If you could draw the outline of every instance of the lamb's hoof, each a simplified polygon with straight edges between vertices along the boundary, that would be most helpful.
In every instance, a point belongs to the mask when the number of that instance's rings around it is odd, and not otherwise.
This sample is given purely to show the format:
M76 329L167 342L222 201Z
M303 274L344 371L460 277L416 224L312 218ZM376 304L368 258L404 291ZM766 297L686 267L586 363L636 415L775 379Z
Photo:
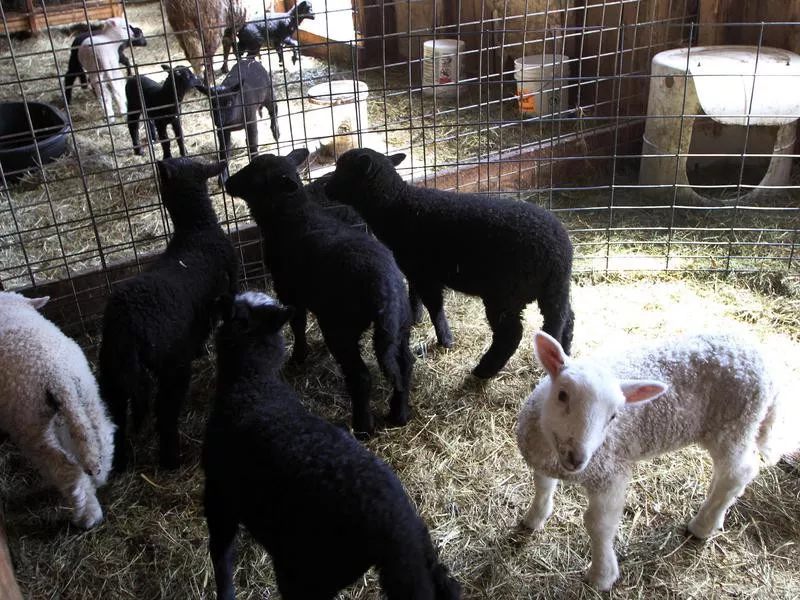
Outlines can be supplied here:
M586 581L591 585L600 591L606 592L610 590L619 577L619 570L617 564L604 568L595 568L593 562L586 575Z
M535 532L542 531L547 520L547 518L540 518L524 518L520 521L519 526L531 531L531 532Z
M454 343L452 335L446 335L439 337L437 337L437 341L438 345L446 349L451 349Z
M410 416L410 410L406 409L401 411L391 411L387 414L386 419L387 424L391 427L400 427L404 426L408 423Z
M159 466L164 469L169 470L175 470L179 468L181 464L181 458L180 454L177 450L173 451L162 452L159 459Z
M488 367L481 362L472 370L472 375L479 379L488 379L495 376L499 372L499 368Z
M96 497L87 497L86 504L82 510L75 512L71 521L74 525L83 529L90 529L97 525L103 521L103 512Z
M686 530L688 535L690 535L700 540L706 540L712 536L721 529L721 527L717 527L713 524L709 526L699 523L697 518L695 516L688 524Z

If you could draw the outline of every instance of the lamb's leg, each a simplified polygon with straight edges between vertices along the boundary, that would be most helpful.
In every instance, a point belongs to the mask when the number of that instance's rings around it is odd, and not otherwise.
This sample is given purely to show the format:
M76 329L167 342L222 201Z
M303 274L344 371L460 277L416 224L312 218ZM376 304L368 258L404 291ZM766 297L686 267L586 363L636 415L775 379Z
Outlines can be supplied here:
M713 475L708 495L697 514L688 525L689 532L696 537L702 539L707 538L717 531L722 529L725 515L728 509L743 492L745 488L759 472L759 461L756 449L751 444L742 449L737 449L727 453L712 453L713 463Z
M551 478L537 471L534 474L534 498L522 522L525 526L534 531L538 531L543 529L545 523L552 513L553 509L553 497L558 483L557 479Z
M320 328L327 346L344 373L346 385L351 398L353 411L352 420L353 431L357 437L366 437L374 434L374 426L373 419L369 406L369 400L371 384L371 376L360 354L359 343L361 331L353 331L325 321L319 320Z
M271 91L269 95L266 99L263 106L266 107L270 118L270 128L275 142L279 142L280 134L278 119L278 105L274 98L274 95Z
M157 429L159 438L159 463L163 468L172 469L177 468L180 463L180 453L178 429L178 419L183 402L188 391L191 377L191 368L189 364L168 365L158 375L159 386L156 404Z
M412 320L414 324L418 324L422 322L423 316L423 304L414 286L409 283L409 287L408 291L409 295L409 300L412 311Z
M564 285L560 281L552 283L544 293L537 298L537 303L542 314L543 320L542 330L560 342L566 354L570 353L571 347L573 322L574 318L570 305L569 294L569 284Z
M170 143L167 130L167 122L163 120L156 121L155 127L157 132L157 138L161 143L163 158L171 158L171 154Z
M286 37L283 43L291 47L291 55L292 65L296 64L299 59L299 47L297 42L291 37Z
M245 125L246 137L248 148L248 157L250 160L258 154L258 136L257 119L254 111L252 111L252 119L247 119Z
M126 119L132 143L134 155L142 155L142 151L139 139L139 117L140 113L136 112L128 112Z
M417 284L416 289L422 302L427 309L431 318L436 334L438 343L445 348L450 348L453 344L453 337L448 324L443 307L443 288L434 284L425 284L421 286Z
M397 351L397 362L400 372L402 389L395 388L390 403L390 410L387 416L387 422L392 425L399 426L405 425L408 421L410 417L409 397L411 384L411 379L413 368L413 357L409 345L409 330L405 329Z
M589 534L591 542L592 558L590 566L587 572L587 581L603 592L610 589L619 576L619 568L613 545L624 507L625 493L629 480L629 475L621 474L599 488L587 489L589 506L584 516L584 522Z
M176 140L179 150L181 156L186 156L186 149L184 141L182 126L181 121L179 116L176 116L171 122L171 123Z
M67 105L71 105L71 100L74 82L77 76L76 74L71 71L66 73L64 81L64 91Z
M57 487L72 511L71 521L77 526L88 529L102 521L103 513L95 494L95 489L88 475L76 464L68 460L63 450L53 444L55 436L46 435L50 427L42 424L41 437L35 441L32 448L22 448L47 481Z
M290 326L293 333L294 341L292 356L290 361L300 364L304 362L308 356L309 350L306 336L307 316L307 310L303 307L295 306L294 312L290 321Z
M235 539L238 527L238 523L231 516L230 508L209 500L207 494L205 505L206 519L209 532L209 549L215 575L218 600L234 600L235 594L233 579L233 573L235 549Z
M485 310L492 332L492 342L489 348L472 372L478 378L488 378L497 374L515 352L522 338L523 329L521 313L523 307L516 307L512 308L501 304L502 301L495 303L484 298Z

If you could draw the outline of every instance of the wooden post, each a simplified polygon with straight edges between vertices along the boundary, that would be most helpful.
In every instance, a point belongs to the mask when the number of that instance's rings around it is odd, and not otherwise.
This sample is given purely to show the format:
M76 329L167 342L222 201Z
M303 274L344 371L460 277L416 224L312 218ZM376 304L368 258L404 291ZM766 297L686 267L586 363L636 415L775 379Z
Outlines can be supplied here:
M24 600L14 575L11 559L7 544L5 533L5 529L1 520L0 523L0 598L7 600Z

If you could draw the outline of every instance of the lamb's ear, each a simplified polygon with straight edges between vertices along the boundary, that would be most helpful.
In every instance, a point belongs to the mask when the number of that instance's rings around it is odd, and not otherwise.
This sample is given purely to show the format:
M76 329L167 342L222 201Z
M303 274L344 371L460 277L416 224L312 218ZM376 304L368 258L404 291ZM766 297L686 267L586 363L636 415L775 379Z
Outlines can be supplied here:
M536 358L541 365L550 376L552 378L556 377L563 368L567 358L560 343L548 334L542 331L538 331L534 336L534 349Z
M219 297L215 302L215 311L221 320L228 321L234 316L234 299L230 294L226 294Z
M226 169L227 163L223 161L216 162L207 164L203 164L203 173L206 179L219 175Z
M156 163L160 179L163 181L169 181L174 174L174 168L168 162L161 160Z
M368 175L372 173L374 166L372 158L368 154L364 154L359 156L357 160L357 165L359 169L364 175Z
M238 81L234 83L229 87L225 87L223 91L223 86L217 86L218 92L223 92L227 94L233 93L239 91L241 87L241 83L242 82Z
M170 72L171 70L171 69L170 65L166 64L162 64L160 65L163 71Z
M304 163L308 157L310 153L307 148L299 148L293 150L288 154L286 155L286 159L288 160L297 167L298 167Z
M288 176L285 175L280 177L276 183L276 187L278 192L285 193L292 193L298 190L299 188L298 182Z
M28 300L30 305L37 310L39 310L45 306L51 298L48 296L44 296L46 297L30 298Z
M207 96L211 96L212 91L206 84L202 83L199 83L195 85L195 89L196 89L203 94Z
M669 387L666 383L653 380L620 380L620 386L627 404L638 403L646 403L656 399L664 394L668 391Z
M390 161L395 167L400 165L406 157L406 154L402 153L397 153L388 157Z

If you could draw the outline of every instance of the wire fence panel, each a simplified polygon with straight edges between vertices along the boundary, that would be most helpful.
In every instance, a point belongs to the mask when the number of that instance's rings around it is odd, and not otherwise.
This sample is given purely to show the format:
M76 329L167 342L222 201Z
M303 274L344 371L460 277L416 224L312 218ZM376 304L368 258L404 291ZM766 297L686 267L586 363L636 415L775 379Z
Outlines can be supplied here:
M741 7L731 23L688 0L513 0L431 1L313 0L314 19L304 19L296 36L300 60L294 60L291 42L283 47L283 68L276 51L264 47L257 59L270 71L278 104L279 142L273 139L267 114L258 121L258 151L284 154L293 148L307 147L313 152L305 176L313 181L333 169L337 155L354 146L408 155L399 169L414 184L464 191L503 192L554 210L570 230L576 249L575 272L655 271L730 272L797 269L798 236L797 169L794 165L798 108L800 21L771 18L768 8ZM27 14L25 3L1 5L0 56L0 153L4 178L0 201L0 284L3 289L53 294L62 321L92 330L113 283L136 273L167 242L171 228L158 196L155 162L163 157L160 143L144 144L142 156L134 154L124 109L106 120L101 100L112 107L114 83L93 90L76 79L68 105L65 84L73 38L78 34L103 35L94 16L116 14L142 30L146 43L124 47L132 73L163 81L168 68L182 65L205 71L208 85L222 85L223 38L234 39L242 25L292 8L280 2L184 0L181 29L167 17L174 2L39 3ZM215 181L209 182L219 219L238 244L245 279L263 282L259 240L243 201L229 197ZM183 98L181 119L188 156L215 161L219 151L208 97L194 89ZM244 131L233 132L231 172L248 162ZM124 85L127 72L116 66L106 74ZM21 154L37 167L20 171L14 157ZM713 53L708 45L739 45ZM27 24L36 34L13 33Z

